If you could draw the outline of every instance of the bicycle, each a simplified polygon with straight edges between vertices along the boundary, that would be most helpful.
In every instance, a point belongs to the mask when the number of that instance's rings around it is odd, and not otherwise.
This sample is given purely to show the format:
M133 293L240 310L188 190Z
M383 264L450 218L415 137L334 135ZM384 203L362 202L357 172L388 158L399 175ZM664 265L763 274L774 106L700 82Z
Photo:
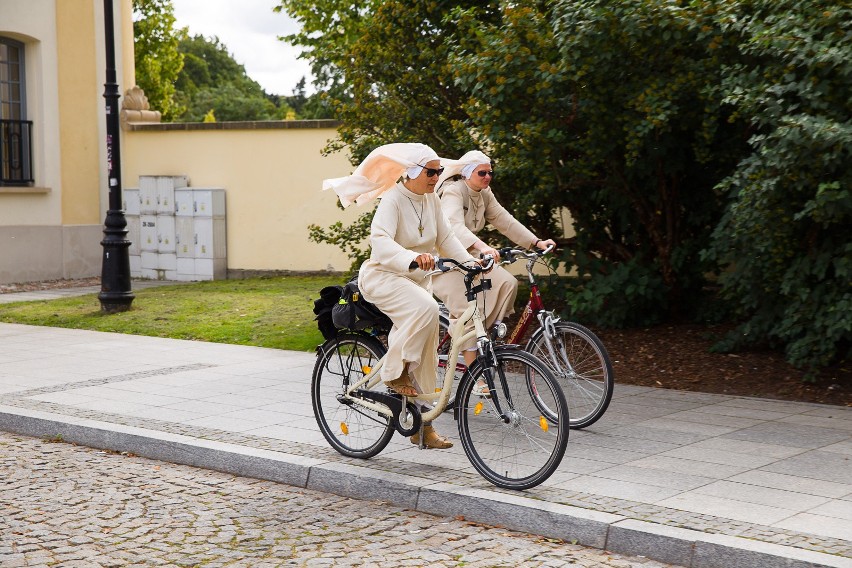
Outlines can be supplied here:
M499 249L502 264L510 264L521 258L527 259L526 268L530 285L530 295L517 323L504 342L511 344L518 344L528 331L534 315L540 325L526 344L524 350L537 356L548 363L566 396L570 415L569 426L573 429L585 428L600 419L606 411L611 400L614 387L614 374L610 358L604 345L592 331L575 322L562 321L544 306L533 270L535 264L545 254L551 251L551 247L541 251L530 251L514 248ZM446 367L447 361L457 360L455 371L457 380L465 370L464 360L449 358L449 312L441 303L440 323L443 335L439 341L439 366ZM542 402L542 412L549 411ZM505 335L505 330L500 330L497 335Z
M498 487L520 490L528 489L545 481L559 466L568 442L568 407L563 394L548 365L533 355L510 345L496 345L485 332L476 297L491 284L487 279L474 286L473 280L492 266L467 266L452 259L437 258L434 274L451 270L463 271L469 306L454 329L459 340L451 343L450 353L457 357L462 343L476 337L478 348L477 359L459 380L453 411L463 449L474 468L487 480ZM387 351L377 336L388 332L385 328L371 332L343 330L320 346L312 377L312 406L319 428L331 446L345 456L367 459L376 455L388 445L395 431L406 437L420 431L422 448L422 425L440 416L445 410L454 385L454 373L446 371L441 389L418 396L418 400L434 401L434 406L424 413L414 402L385 388L379 375ZM474 386L482 380L489 389L487 396L475 391ZM464 322L473 319L474 329L464 334ZM540 408L543 401L548 410L547 416ZM534 395L530 384L538 391Z

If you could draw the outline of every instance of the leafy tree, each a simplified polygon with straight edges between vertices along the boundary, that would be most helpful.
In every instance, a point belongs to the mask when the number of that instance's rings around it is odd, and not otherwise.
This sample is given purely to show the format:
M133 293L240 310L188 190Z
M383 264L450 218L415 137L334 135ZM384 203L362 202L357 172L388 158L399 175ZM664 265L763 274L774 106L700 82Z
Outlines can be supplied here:
M199 34L191 37L185 36L179 43L179 48L185 59L185 65L176 82L177 98L185 109L179 120L189 122L202 121L210 111L214 111L217 120L224 121L285 119L292 109L278 97L279 106L275 104L272 97L266 94L262 87L248 76L243 65L236 62L226 47L215 37L207 39Z
M502 93L504 101L521 100L532 107L509 103L510 116L498 107L498 115L486 118L507 150L513 147L520 174L538 181L534 191L553 204L569 208L577 235L568 259L584 280L580 290L569 290L565 300L585 319L609 325L642 324L673 318L693 317L704 301L705 276L717 267L700 257L723 210L724 198L714 187L732 169L744 150L743 127L714 90L726 50L702 24L713 16L713 4L627 0L615 4L602 0L555 3L552 16L539 8L537 19L524 14L531 9L517 9L509 27L500 31L507 41L491 35L491 57L477 65L492 75L484 80L493 86L489 102ZM536 35L532 25L541 30L552 26L554 39ZM547 166L534 174L536 148ZM522 98L519 90L534 84L533 93ZM513 136L525 141L523 145L513 144Z
M176 93L175 82L183 66L183 57L178 49L178 43L186 30L174 30L175 19L171 0L133 0L133 19L136 79L138 84L144 91L152 108L161 112L164 120L171 120L180 114L183 110L175 100Z
M585 288L567 295L577 313L607 324L647 323L671 314L690 313L709 265L698 258L724 203L713 187L733 166L736 157L725 110L703 96L702 89L718 80L718 66L703 50L711 40L692 44L697 33L687 31L691 18L673 6L658 10L658 2L632 0L613 12L606 2L564 3L555 15L552 2L517 1L501 9L498 3L434 2L384 2L379 5L336 3L339 14L317 13L291 0L281 4L314 25L295 38L316 57L314 71L327 79L326 86L347 85L346 96L336 100L337 116L343 121L339 143L351 149L355 163L377 144L417 139L434 147L442 155L455 156L478 146L495 158L498 175L494 188L501 200L538 233L554 234L553 211L562 206L571 210L577 235L563 260L578 268ZM316 35L320 26L340 25L339 34ZM667 34L683 35L684 47L672 49Z
M502 201L540 234L552 229L552 211L566 207L572 215L576 237L563 242L563 262L578 273L578 286L566 291L565 300L582 319L608 325L646 324L668 318L697 317L704 304L707 281L721 271L725 295L746 321L725 347L766 341L786 348L789 361L816 367L850 354L852 329L850 283L852 248L848 236L852 206L850 184L850 7L826 0L728 0L721 2L634 0L522 0L515 2L403 1L282 0L279 8L303 22L303 30L287 39L304 47L332 109L343 122L339 139L326 150L349 147L355 164L377 145L388 142L422 141L449 157L479 146L495 159L498 176L494 187ZM347 246L355 259L367 253L352 244L365 238L370 212L349 227L313 228L313 238Z
M476 146L468 132L461 127L463 94L454 84L448 56L451 45L463 41L452 21L445 19L447 8L457 3L418 0L407 2L364 2L356 4L335 0L308 2L301 0L283 0L278 8L301 21L301 31L284 39L301 46L311 61L316 85L323 90L322 100L344 124L338 130L339 138L328 145L327 152L347 148L355 165L374 148L384 143L414 141L426 143L445 156L459 155ZM310 225L311 237L314 241L345 245L354 267L369 254L361 245L368 234L372 210L361 215L352 226L344 227L340 223L326 229ZM479 11L485 17L496 15L495 8L486 6ZM482 2L464 2L466 6L479 6Z
M849 229L852 224L852 112L849 87L852 80L852 50L848 41L852 30L852 8L830 1L756 0L722 7L716 16L716 27L737 39L738 56L728 63L719 90L751 125L750 152L720 187L729 193L730 205L715 233L715 241L707 256L732 267L722 278L725 296L734 301L744 322L721 348L766 342L785 347L789 362L815 368L852 355L852 246Z
M286 105L293 109L295 118L304 119L330 119L334 118L333 110L328 103L328 98L326 92L318 92L311 95L306 95L306 78L303 76L297 84L292 95L288 97L281 97L275 94L272 99L276 106L280 105L279 99L282 99Z

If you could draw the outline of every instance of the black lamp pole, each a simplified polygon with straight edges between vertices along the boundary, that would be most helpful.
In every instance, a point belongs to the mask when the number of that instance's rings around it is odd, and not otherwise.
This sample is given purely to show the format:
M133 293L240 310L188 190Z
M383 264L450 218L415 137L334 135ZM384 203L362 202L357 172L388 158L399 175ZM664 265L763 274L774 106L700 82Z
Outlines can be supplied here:
M122 208L121 165L120 158L119 89L116 81L113 9L113 0L104 0L106 52L106 79L104 97L106 101L107 161L108 166L109 206L105 220L103 245L102 273L101 277L102 287L98 296L103 312L110 313L128 311L135 296L131 290L129 258L129 249L130 243L127 239L126 220Z

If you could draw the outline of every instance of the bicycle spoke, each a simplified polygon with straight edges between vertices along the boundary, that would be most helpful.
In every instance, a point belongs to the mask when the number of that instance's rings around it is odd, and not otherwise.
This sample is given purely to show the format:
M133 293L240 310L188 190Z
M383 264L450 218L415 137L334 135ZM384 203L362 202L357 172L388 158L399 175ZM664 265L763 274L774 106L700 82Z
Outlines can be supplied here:
M389 442L395 431L387 417L353 403L344 403L339 400L351 386L361 381L384 353L383 347L376 339L358 334L343 334L328 342L319 356L312 379L312 403L316 419L322 433L331 446L341 453L351 457L368 458L378 454Z
M516 489L525 489L539 484L549 477L558 466L564 452L568 433L567 407L562 393L545 364L526 352L499 352L493 372L496 394L490 399L479 398L472 390L476 382L486 371L478 362L464 383L459 398L462 403L459 413L459 427L461 440L475 468L490 481L498 486ZM547 400L549 407L556 410L557 418L554 422L544 416L528 390L525 377L534 374L540 391L539 398Z
M592 332L580 325L572 322L557 322L551 326L555 333L555 337L550 337L543 329L535 334L527 346L528 351L543 358L547 362L564 391L569 407L571 428L582 428L590 425L599 419L605 412L611 399L614 385L613 373L608 354L600 341ZM535 387L531 385L533 392Z

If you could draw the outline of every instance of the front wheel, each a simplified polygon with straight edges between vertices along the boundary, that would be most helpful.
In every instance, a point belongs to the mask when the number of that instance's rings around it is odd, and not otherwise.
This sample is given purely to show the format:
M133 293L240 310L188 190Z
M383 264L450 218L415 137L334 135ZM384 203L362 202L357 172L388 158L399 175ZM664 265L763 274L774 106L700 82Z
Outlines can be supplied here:
M497 487L522 490L537 486L553 474L560 464L568 442L569 422L568 408L563 393L546 364L530 354L519 350L497 352L494 365L485 365L479 358L463 378L457 398L456 413L461 443L475 470ZM483 396L475 386L479 380L486 381L490 377L493 381L495 396ZM538 387L538 402L532 397L525 378L532 376ZM538 408L542 401L557 414L553 417L546 417Z
M348 388L362 379L385 353L384 347L377 339L363 334L342 332L337 337L328 341L320 347L312 378L311 396L314 414L320 430L331 446L341 454L356 458L370 458L382 451L390 441L395 431L391 418L365 408L344 397ZM380 382L378 388L384 390Z
M571 428L577 429L589 426L601 418L607 409L612 397L614 386L614 374L609 356L603 344L595 334L580 324L560 321L554 324L555 337L549 337L544 327L538 329L527 344L525 350L547 362L560 385L568 402ZM536 390L533 382L531 390ZM543 410L547 413L546 406Z

